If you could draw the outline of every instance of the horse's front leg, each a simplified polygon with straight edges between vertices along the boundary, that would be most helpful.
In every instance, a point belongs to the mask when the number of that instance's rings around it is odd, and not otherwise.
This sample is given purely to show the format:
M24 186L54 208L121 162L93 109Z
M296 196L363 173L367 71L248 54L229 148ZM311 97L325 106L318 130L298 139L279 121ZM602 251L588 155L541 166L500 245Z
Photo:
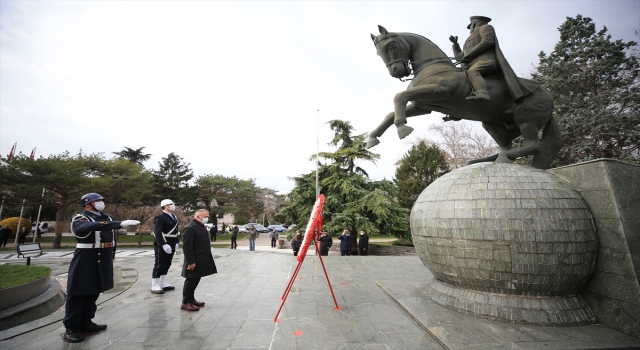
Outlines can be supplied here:
M378 137L382 136L385 131L393 124L395 116L395 112L390 112L392 113L387 114L381 124L369 134L368 142L366 146L367 149L379 144ZM408 104L405 109L406 117L410 117L432 113L428 110L419 108L411 104Z
M407 102L414 100L428 100L436 97L440 98L450 95L441 85L431 84L411 88L399 93L394 98L395 115L394 124L396 125L399 137L402 139L409 135L414 129L406 125L407 121Z

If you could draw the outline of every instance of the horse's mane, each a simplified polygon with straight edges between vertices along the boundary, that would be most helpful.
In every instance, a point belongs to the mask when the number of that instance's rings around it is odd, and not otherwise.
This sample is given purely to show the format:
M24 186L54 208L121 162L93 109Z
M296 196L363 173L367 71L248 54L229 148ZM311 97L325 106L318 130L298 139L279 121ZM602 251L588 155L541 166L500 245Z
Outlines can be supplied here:
M442 49L440 49L438 45L437 45L429 39L421 35L413 33L403 32L398 32L394 34L401 35L413 36L421 38L428 42L440 51L443 55L448 57L448 55L446 55Z

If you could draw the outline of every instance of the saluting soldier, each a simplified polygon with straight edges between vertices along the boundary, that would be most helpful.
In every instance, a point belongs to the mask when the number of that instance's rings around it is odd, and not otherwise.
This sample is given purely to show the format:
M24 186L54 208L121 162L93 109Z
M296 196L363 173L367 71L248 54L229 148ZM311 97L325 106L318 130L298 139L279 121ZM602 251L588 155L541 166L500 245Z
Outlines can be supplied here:
M105 206L103 197L96 193L88 193L81 198L80 203L84 208L83 212L72 218L71 229L77 241L76 250L69 266L67 286L67 297L63 322L66 329L64 336L65 340L71 343L80 342L84 340L83 332L95 332L105 330L108 325L102 325L92 322L97 309L96 301L101 293L114 287L113 264L116 250L115 237L117 229L128 226L138 225L140 222L136 220L114 221L112 216L102 212Z
M154 218L154 233L155 237L154 244L155 260L154 267L152 271L152 285L151 292L155 294L164 294L165 291L174 290L175 287L166 282L166 276L171 265L174 254L179 249L179 227L177 218L173 213L175 210L175 204L171 199L166 199L161 202L162 212Z

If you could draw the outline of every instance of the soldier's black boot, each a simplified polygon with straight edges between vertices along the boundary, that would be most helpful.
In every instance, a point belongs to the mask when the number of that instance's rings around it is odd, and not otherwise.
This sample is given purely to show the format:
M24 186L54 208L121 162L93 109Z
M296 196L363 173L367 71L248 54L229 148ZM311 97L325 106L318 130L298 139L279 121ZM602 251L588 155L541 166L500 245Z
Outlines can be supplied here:
M85 321L82 327L84 332L97 332L102 331L107 329L107 325L102 324L102 325L94 323L95 322L89 321Z
M73 329L67 328L64 334L64 338L66 342L73 343L82 342L84 339L84 337L80 331L80 329Z

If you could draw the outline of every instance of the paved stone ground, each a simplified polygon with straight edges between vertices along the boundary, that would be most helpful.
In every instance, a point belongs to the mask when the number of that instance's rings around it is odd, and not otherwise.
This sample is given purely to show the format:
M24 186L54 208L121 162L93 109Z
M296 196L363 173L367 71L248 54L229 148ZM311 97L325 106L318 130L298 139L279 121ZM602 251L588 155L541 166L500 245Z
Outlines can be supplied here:
M258 245L256 252L249 252L244 245L237 250L213 248L219 274L203 278L196 292L196 299L208 303L201 311L190 313L179 309L183 279L179 277L183 255L176 256L168 280L178 288L159 296L149 293L153 255L147 250L126 250L116 256L116 265L125 271L137 270L137 281L126 291L100 305L94 322L109 324L107 331L87 336L84 343L68 344L60 339L65 327L59 321L0 342L0 349L161 349L165 348L196 349L442 349L444 344L447 348L519 349L543 346L550 349L640 347L640 339L627 336L603 326L577 327L568 330L542 327L519 327L460 314L431 303L420 289L432 276L416 256L328 256L325 260L338 303L342 310L335 310L318 258L310 254L306 259L280 316L281 322L273 322L286 284L297 263L289 249L283 250ZM54 275L64 276L67 257L33 260L34 265L47 262L55 267ZM515 343L519 340L530 340L529 344ZM617 342L607 341L614 334Z

